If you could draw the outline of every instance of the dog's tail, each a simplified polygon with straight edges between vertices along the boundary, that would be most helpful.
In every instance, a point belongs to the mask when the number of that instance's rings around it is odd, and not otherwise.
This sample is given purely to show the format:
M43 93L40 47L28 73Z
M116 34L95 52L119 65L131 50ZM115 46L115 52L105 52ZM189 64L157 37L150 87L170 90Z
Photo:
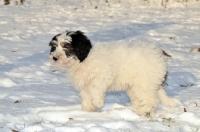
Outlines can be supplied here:
M164 106L170 107L174 107L179 105L183 105L182 104L179 100L175 98L171 98L168 96L162 86L158 91L158 96L161 102Z

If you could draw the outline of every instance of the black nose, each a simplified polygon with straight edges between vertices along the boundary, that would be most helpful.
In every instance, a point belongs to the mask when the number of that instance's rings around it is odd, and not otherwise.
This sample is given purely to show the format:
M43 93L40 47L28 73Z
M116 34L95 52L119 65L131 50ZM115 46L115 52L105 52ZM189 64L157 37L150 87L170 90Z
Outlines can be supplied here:
M53 57L53 60L55 61L59 60L55 57Z

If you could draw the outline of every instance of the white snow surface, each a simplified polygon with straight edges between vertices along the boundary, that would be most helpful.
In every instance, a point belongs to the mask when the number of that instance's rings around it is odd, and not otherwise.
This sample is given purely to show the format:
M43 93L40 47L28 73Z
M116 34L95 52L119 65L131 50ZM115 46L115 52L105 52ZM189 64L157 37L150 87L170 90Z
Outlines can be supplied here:
M162 0L106 0L71 0L26 0L22 6L18 0L11 1L10 5L4 5L4 1L0 0L0 132L153 132L157 131L170 132L200 132L200 52L190 52L191 49L200 48L200 1L194 0L179 1L171 0L167 3L162 3ZM81 102L78 91L74 90L73 86L66 77L64 70L51 67L48 59L50 48L48 45L53 36L66 30L80 30L86 33L94 45L97 42L105 43L122 41L124 43L142 41L151 44L156 44L172 57L168 57L168 75L165 87L166 92L170 96L178 98L184 105L173 108L166 108L160 105L153 117L141 117L134 113L129 106L129 99L124 91L107 93L104 107L96 112L86 112L81 110Z

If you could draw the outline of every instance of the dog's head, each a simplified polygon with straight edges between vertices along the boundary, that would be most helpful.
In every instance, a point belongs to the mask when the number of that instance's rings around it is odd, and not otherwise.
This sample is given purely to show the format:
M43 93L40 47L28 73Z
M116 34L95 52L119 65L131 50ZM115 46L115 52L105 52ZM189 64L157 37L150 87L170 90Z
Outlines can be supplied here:
M85 36L83 32L79 31L67 31L53 37L50 43L49 44L50 47L51 45L50 56L51 63L59 62L59 63L67 65L71 65L71 63L76 61L83 62L88 55L92 46L90 40Z

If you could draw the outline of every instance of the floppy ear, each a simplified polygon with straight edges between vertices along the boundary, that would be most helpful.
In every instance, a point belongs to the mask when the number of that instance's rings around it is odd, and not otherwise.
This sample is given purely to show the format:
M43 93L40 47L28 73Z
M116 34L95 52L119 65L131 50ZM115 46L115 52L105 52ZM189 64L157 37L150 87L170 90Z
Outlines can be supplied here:
M80 62L84 61L84 60L88 55L90 51L90 50L92 47L90 40L85 36L83 32L79 31L74 32L76 33L71 34L72 41L71 44L74 50L74 52L77 57L80 61Z

